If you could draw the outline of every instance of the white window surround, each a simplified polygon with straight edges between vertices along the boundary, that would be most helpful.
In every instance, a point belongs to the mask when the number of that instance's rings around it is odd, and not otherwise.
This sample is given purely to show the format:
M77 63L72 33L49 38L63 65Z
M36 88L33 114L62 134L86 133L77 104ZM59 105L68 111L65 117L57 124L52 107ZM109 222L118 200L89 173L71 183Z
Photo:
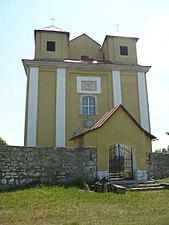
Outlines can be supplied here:
M80 96L80 115L83 116L95 116L99 115L98 110L98 103L97 96L91 95L84 95ZM83 98L86 97L93 97L95 100L95 115L84 115L83 112Z
M101 93L101 78L99 77L81 76L77 76L77 92L80 93L84 93L84 94L86 93L97 94ZM86 90L82 88L82 82L84 82L85 83L86 81Z

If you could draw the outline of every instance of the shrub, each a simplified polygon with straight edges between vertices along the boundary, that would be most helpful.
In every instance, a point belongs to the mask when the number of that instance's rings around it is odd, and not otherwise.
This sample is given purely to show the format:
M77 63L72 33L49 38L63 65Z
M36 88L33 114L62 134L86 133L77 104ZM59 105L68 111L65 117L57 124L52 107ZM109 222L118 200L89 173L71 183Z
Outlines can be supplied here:
M0 145L7 145L6 141L0 137Z

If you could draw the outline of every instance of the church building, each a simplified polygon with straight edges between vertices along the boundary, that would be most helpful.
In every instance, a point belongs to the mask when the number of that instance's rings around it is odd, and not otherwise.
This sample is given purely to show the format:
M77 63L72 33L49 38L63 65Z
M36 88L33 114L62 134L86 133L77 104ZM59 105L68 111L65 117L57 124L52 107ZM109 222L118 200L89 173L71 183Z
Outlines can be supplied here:
M98 43L86 34L83 34L71 40L69 38L69 32L64 31L52 25L35 31L34 33L35 41L35 50L34 59L22 59L27 78L27 88L25 122L25 146L42 146L92 148L97 148L97 177L107 176L119 173L119 177L124 175L127 178L146 179L146 153L151 151L151 141L157 138L150 133L150 122L148 97L146 81L146 77L150 67L138 65L136 46L138 38L130 37L106 35L102 45Z

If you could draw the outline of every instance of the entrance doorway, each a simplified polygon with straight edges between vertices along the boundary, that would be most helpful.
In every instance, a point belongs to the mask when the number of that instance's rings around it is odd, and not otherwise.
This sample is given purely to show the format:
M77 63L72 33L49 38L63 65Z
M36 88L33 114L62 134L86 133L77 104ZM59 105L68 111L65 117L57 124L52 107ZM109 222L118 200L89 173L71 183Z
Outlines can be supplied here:
M133 179L133 161L132 152L132 148L121 144L114 144L116 145L110 146L109 151L109 174L110 178L114 178L129 179Z

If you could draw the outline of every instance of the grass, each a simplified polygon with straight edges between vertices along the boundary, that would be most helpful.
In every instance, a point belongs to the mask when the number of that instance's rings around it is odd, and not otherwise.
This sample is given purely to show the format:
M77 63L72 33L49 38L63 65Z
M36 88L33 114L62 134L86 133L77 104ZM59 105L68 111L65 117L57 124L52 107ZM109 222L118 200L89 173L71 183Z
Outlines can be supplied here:
M49 187L45 186L34 188L0 193L0 225L50 225L54 224L59 225L160 225L169 225L169 190L144 192L129 192L124 195L119 195L112 193L99 193L87 192L74 187L68 188L53 186ZM169 178L164 181L169 183Z

